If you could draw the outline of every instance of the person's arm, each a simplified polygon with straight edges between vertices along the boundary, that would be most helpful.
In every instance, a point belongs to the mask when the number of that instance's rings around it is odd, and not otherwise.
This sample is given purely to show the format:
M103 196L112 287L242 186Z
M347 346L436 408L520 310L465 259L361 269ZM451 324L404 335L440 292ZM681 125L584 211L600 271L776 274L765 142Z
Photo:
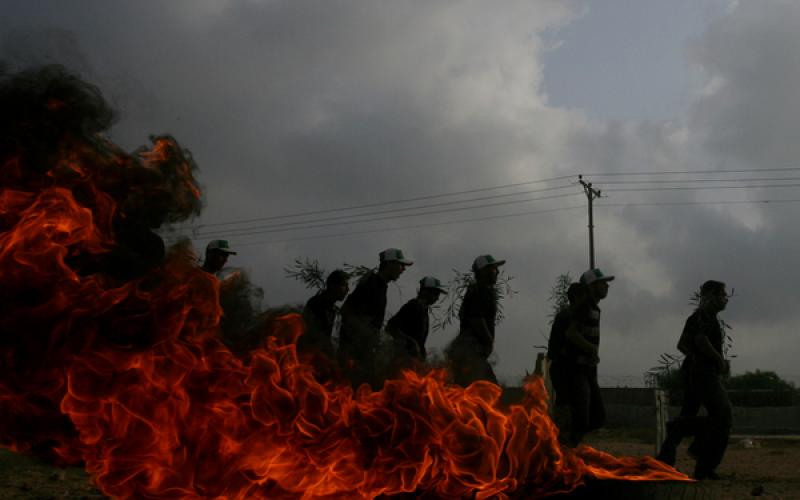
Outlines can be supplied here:
M592 359L598 359L598 347L586 340L581 331L582 325L576 321L572 321L566 331L566 339L582 352Z
M488 356L493 350L493 339L490 333L484 318L480 317L471 317L467 318L470 329L475 333L477 338L485 343L489 349Z
M303 308L302 316L306 326L306 334L313 334L322 331L322 325L315 311L313 311L311 307L307 305Z
M720 373L725 374L727 370L727 363L721 354L714 349L706 335L700 334L696 334L694 337L694 343L697 353L705 357L715 363Z
M414 356L418 356L420 352L418 343L410 336L405 334L399 327L390 321L386 328L387 333L404 346L413 352L408 353Z

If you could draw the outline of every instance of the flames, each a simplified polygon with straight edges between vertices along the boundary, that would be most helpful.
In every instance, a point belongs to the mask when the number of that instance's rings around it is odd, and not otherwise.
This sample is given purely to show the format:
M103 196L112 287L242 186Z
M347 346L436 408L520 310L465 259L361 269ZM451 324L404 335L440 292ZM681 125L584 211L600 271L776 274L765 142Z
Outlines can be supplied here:
M377 392L317 381L312 367L299 361L294 345L303 328L300 316L289 314L264 326L264 344L244 359L233 354L217 338L220 310L218 281L195 266L191 252L176 247L160 254L153 227L198 213L201 193L194 178L192 157L169 136L154 138L153 147L126 155L85 123L107 123L96 89L72 78L70 85L31 85L46 78L64 81L64 71L51 68L7 79L0 100L26 81L28 104L36 112L16 115L15 127L31 136L2 144L0 155L0 272L0 444L20 452L39 454L61 464L83 463L98 486L108 495L124 498L354 498L422 491L435 498L487 498L534 497L571 490L588 478L646 480L687 478L650 458L617 458L589 448L562 449L547 411L547 395L540 378L527 381L524 403L504 409L498 386L477 382L466 389L446 384L446 374L438 370L422 375L407 371ZM37 129L50 139L40 142Z

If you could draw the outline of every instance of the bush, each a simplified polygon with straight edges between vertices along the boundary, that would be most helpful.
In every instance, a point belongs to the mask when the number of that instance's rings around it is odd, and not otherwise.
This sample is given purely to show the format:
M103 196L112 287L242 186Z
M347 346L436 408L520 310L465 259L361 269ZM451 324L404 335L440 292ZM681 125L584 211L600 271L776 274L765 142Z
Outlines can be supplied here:
M797 390L793 383L781 379L774 371L765 371L757 370L754 372L747 372L741 375L733 376L726 381L726 388L730 390L777 390L781 391L792 390Z

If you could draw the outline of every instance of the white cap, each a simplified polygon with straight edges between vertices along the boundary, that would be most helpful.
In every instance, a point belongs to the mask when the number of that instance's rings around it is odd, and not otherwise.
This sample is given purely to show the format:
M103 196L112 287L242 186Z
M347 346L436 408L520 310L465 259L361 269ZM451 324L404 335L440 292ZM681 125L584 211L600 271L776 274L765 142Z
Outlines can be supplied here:
M588 286L597 281L611 281L615 279L614 275L608 276L604 275L600 269L595 268L588 270L581 275L580 279L580 283Z
M440 280L434 277L430 276L425 276L420 282L420 289L433 289L437 290L442 293L446 294L447 293L442 284Z
M477 257L474 261L472 267L473 271L477 272L486 267L491 265L498 266L505 264L506 260L496 260L492 255L486 254Z
M396 261L401 263L407 266L413 265L413 261L406 259L401 249L393 248L389 248L379 253L380 262L387 262Z
M237 254L237 252L231 250L229 246L229 242L226 240L213 240L208 243L206 250L207 252L213 250L222 252L228 254Z

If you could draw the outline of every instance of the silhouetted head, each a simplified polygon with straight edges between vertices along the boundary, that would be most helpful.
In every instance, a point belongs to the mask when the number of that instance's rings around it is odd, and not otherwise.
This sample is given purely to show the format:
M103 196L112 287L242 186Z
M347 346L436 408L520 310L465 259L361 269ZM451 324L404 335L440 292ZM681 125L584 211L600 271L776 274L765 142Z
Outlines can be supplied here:
M202 268L206 271L212 273L217 273L224 267L228 259L229 255L235 255L237 252L231 250L227 240L213 240L207 244L205 252L205 259Z
M586 271L581 276L579 282L585 286L586 286L590 297L596 302L603 299L607 296L609 287L609 282L614 280L615 276L607 276L599 269L595 268Z
M725 283L713 280L708 280L701 286L700 295L700 307L707 308L715 312L718 312L724 310L728 301L728 296Z
M472 269L475 275L475 278L478 283L484 285L494 285L497 281L499 274L499 266L505 264L506 260L498 260L488 253L477 257L473 262Z
M438 279L431 276L425 276L420 282L420 288L418 293L418 297L425 305L430 306L436 303L439 299L441 295L447 293Z
M349 281L350 275L344 271L338 269L331 272L326 279L326 289L331 296L333 297L334 301L341 301L346 297L349 291Z
M574 282L569 285L567 292L567 297L570 305L575 306L583 302L585 299L588 293L586 286L578 282Z
M401 249L394 248L389 248L379 253L380 264L378 273L387 281L393 281L397 280L407 267L413 265L413 261L406 259Z

